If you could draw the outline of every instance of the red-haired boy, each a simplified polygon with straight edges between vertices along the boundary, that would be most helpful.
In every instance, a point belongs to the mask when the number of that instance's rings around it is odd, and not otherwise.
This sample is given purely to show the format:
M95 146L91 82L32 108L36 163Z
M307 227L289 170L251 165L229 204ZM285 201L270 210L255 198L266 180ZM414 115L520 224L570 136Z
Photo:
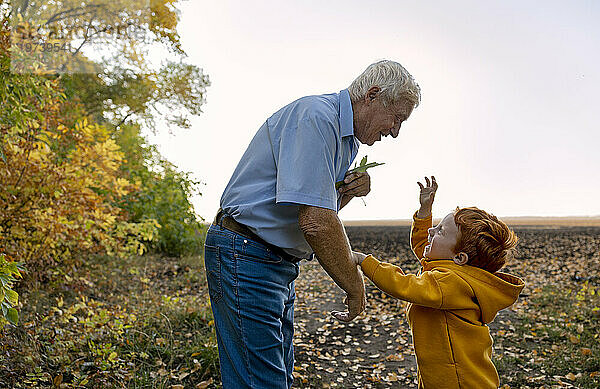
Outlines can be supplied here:
M420 208L414 216L411 234L411 248L423 266L417 275L405 274L399 267L378 261L371 255L353 252L353 259L362 269L365 275L381 290L397 298L408 301L407 314L412 334L418 369L419 388L498 388L499 378L491 359L493 342L487 324L493 320L498 311L513 304L524 286L523 281L517 277L498 271L512 254L517 241L516 235L501 221L494 216L475 207L459 208L445 216L436 227L432 227L431 210L438 185L433 175L431 179L426 178L426 185L420 184Z

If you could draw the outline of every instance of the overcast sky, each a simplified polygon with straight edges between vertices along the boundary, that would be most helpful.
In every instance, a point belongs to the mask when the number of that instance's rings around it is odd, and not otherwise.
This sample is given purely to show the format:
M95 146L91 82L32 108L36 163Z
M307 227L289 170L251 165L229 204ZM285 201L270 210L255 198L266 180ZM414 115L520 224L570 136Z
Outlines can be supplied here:
M500 216L600 215L600 128L598 115L600 111L600 2L594 1L305 1L189 1L181 3L182 14L179 31L189 61L204 69L211 79L203 115L193 119L192 129L149 137L169 160L203 181L202 196L194 199L195 211L210 221L218 208L220 196L241 156L260 125L275 111L301 96L337 92L347 87L370 63L380 59L392 59L404 65L422 87L422 102L404 125L397 139L387 138L371 147L361 144L357 160L367 153L369 160L387 163L371 170L372 192L365 198L366 206L357 198L339 213L343 220L410 218L418 206L418 181L425 175L436 175L439 185L433 216L442 216L457 206L477 206Z

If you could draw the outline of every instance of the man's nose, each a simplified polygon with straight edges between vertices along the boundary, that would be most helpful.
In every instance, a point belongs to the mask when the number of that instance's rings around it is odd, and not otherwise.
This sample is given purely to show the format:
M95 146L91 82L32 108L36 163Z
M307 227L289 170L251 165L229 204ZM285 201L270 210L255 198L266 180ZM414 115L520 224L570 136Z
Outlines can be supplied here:
M435 230L434 228L430 228L427 230L429 235L434 235L435 231Z
M399 123L397 126L391 129L391 134L393 138L396 138L398 136L401 126L402 123Z

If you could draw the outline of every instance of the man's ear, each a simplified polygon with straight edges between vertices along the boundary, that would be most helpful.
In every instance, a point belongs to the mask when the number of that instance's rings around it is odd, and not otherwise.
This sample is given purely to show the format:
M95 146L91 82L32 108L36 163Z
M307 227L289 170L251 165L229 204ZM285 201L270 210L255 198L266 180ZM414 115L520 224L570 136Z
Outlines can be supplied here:
M453 261L458 265L463 265L467 264L468 260L468 254L467 254L463 252L459 252L454 256Z
M378 96L381 91L381 88L377 86L372 86L367 92L365 96L365 102L369 102L373 100Z

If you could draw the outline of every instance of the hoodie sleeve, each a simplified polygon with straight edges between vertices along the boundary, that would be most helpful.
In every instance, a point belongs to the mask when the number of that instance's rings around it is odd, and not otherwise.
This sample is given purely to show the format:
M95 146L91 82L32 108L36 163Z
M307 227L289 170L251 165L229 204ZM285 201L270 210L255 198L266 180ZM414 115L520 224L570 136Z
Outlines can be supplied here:
M361 267L365 275L374 282L378 288L394 297L417 304L433 308L440 308L442 304L442 295L441 290L436 279L431 272L425 272L420 275L405 274L399 267L388 263L380 262L371 255L368 255L362 263Z
M418 275L406 274L397 266L379 261L370 254L362 263L361 267L365 275L374 282L378 288L396 298L423 306L438 309L461 309L474 308L474 303L471 297L473 293L470 287L460 277L450 270L441 268L425 271Z
M430 215L429 217L421 219L416 217L417 213L413 214L413 221L411 229L411 236L410 238L412 251L420 261L423 257L424 247L428 244L427 238L428 234L428 229L432 227L432 216Z

